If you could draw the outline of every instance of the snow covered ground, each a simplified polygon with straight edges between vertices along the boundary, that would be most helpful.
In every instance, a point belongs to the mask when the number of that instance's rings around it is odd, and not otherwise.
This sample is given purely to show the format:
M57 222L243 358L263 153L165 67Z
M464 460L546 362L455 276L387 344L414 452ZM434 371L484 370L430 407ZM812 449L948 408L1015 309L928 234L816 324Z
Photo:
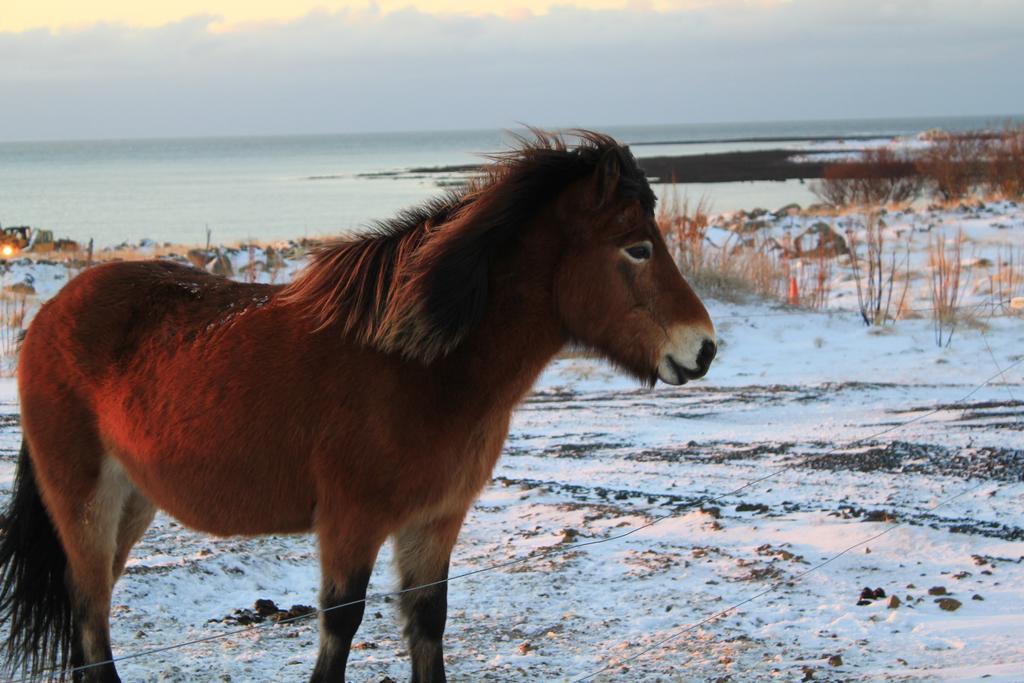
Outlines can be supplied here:
M1024 676L1024 319L1013 313L958 330L949 348L936 347L930 319L910 319L885 328L866 328L844 298L838 310L807 313L760 303L708 302L723 344L708 378L679 388L640 389L599 361L569 357L554 362L515 416L504 456L466 523L453 557L446 642L450 681L572 681L610 666L593 681L913 680L1016 681ZM283 607L315 604L319 581L315 545L311 536L219 539L192 532L162 514L137 547L113 598L114 653L125 655L240 629L228 616L265 598ZM220 639L121 661L122 678L132 681L299 681L309 676L316 654L317 632L314 622L266 624ZM371 597L350 661L351 681L407 679L408 665L393 598ZM20 434L14 381L0 379L0 496L9 492ZM1020 209L1005 209L971 232L1024 240ZM370 594L387 593L396 585L386 546L371 581ZM884 590L885 597L861 600L863 588Z

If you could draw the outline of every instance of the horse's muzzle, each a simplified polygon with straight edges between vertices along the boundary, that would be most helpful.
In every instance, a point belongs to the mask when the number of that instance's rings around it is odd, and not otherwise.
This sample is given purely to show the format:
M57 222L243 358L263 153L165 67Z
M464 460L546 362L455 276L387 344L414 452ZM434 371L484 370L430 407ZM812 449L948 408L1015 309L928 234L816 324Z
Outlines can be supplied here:
M658 365L657 372L658 378L669 385L681 385L690 380L702 377L706 374L717 352L717 347L713 337L702 330L698 332L691 328L673 335L673 342L666 351Z

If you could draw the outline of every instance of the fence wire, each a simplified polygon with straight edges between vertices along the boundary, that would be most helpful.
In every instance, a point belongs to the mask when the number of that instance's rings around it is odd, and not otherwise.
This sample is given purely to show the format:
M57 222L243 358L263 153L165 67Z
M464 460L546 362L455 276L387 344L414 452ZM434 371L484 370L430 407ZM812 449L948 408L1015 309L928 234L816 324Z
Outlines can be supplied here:
M122 662L267 629L273 626L307 621L322 614L359 604L398 596L489 572L536 561L575 550L616 541L650 528L687 510L724 500L789 471L834 454L839 451L893 432L949 409L949 405L961 404L998 378L1024 363L1021 358L990 376L951 404L945 404L907 420L815 455L809 455L777 468L730 491L716 496L703 496L694 501L678 505L670 512L655 517L643 524L606 537L552 548L460 573L444 579L394 591L382 592L326 608L318 608L309 613L273 622L267 622L122 655L105 660L67 669L66 673L73 674L94 668ZM39 675L58 670L51 667L14 680L10 683L27 683ZM773 590L769 588L722 612L731 611ZM622 663L637 658L659 647L655 644ZM586 676L590 678L621 664L615 663ZM691 630L717 617L713 616L686 628ZM824 566L857 546L850 548L820 565ZM686 631L665 639L666 644ZM817 566L804 573L811 573Z
M621 667L663 647L674 640L702 626L712 622L778 589L784 585L792 585L812 573L834 562L852 551L877 539L904 525L904 522L896 521L881 531L849 546L838 553L795 575L775 582L768 587L726 608L713 613L705 618L679 629L630 656L619 659L597 670L573 679L570 683L579 683L590 680L603 673ZM931 512L957 499L982 487L989 482L983 481L975 485L943 500L927 509L926 512Z
M839 559L853 550L887 534L898 527L903 526L906 522L897 521L876 534L857 542L825 560L794 576L777 582L739 602L712 614L701 620L678 630L638 652L609 664L599 669L572 680L572 683L579 683L592 679L600 674L632 662L649 653L659 649L681 636L732 612L776 590L783 585L795 583L807 575ZM1001 367L989 345L984 331L979 331L998 371L952 404L940 407L870 436L855 440L846 446L848 447L909 425L944 410L948 410L950 405L956 405L964 403L978 391L1009 371L1024 363L1024 358L1018 360L1005 368ZM784 471L836 452L838 447L824 453L810 457L777 470L748 485L774 477ZM980 488L988 482L983 480L976 485L940 501L925 511L930 512ZM1013 394L1007 384L1006 389L1014 402Z

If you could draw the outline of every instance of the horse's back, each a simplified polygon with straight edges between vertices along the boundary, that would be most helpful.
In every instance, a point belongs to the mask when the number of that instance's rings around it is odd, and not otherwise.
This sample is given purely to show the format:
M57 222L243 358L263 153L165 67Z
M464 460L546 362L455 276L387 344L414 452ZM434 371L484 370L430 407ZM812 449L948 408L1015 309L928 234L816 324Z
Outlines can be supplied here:
M33 376L46 376L63 372L62 380L71 384L100 382L111 370L124 365L144 341L163 328L167 344L175 341L167 331L187 332L189 319L199 325L204 313L208 318L237 300L256 293L269 295L269 286L236 283L191 267L165 261L103 263L73 278L54 298L43 305L29 327L21 353L19 376L23 391Z

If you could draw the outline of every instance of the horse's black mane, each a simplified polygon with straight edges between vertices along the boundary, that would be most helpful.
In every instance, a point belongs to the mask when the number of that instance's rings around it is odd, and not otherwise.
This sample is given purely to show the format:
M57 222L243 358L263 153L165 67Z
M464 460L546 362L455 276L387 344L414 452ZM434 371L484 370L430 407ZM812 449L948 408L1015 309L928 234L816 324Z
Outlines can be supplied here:
M572 146L560 135L533 130L533 138L518 137L518 148L491 156L480 177L462 189L404 211L391 219L374 224L365 235L326 246L315 253L309 266L282 294L280 299L304 306L322 328L337 324L365 344L428 362L454 348L482 313L487 297L487 268L490 255L543 206L572 184L604 168L615 168L615 196L638 201L645 212L653 213L655 197L630 150L607 135L589 131L574 131Z
M656 199L643 173L629 149L609 136L594 131L580 130L570 132L576 144L571 146L562 135L531 129L534 137L513 136L517 144L512 151L485 155L492 163L481 168L482 175L464 187L400 212L394 218L375 222L367 236L372 238L404 233L426 223L436 226L444 224L455 213L474 201L480 194L505 182L508 186L500 188L509 194L509 206L516 212L500 217L505 221L518 225L528 220L536 209L570 183L593 173L609 153L616 157L620 167L619 192L621 197L639 200L645 211L653 212Z

